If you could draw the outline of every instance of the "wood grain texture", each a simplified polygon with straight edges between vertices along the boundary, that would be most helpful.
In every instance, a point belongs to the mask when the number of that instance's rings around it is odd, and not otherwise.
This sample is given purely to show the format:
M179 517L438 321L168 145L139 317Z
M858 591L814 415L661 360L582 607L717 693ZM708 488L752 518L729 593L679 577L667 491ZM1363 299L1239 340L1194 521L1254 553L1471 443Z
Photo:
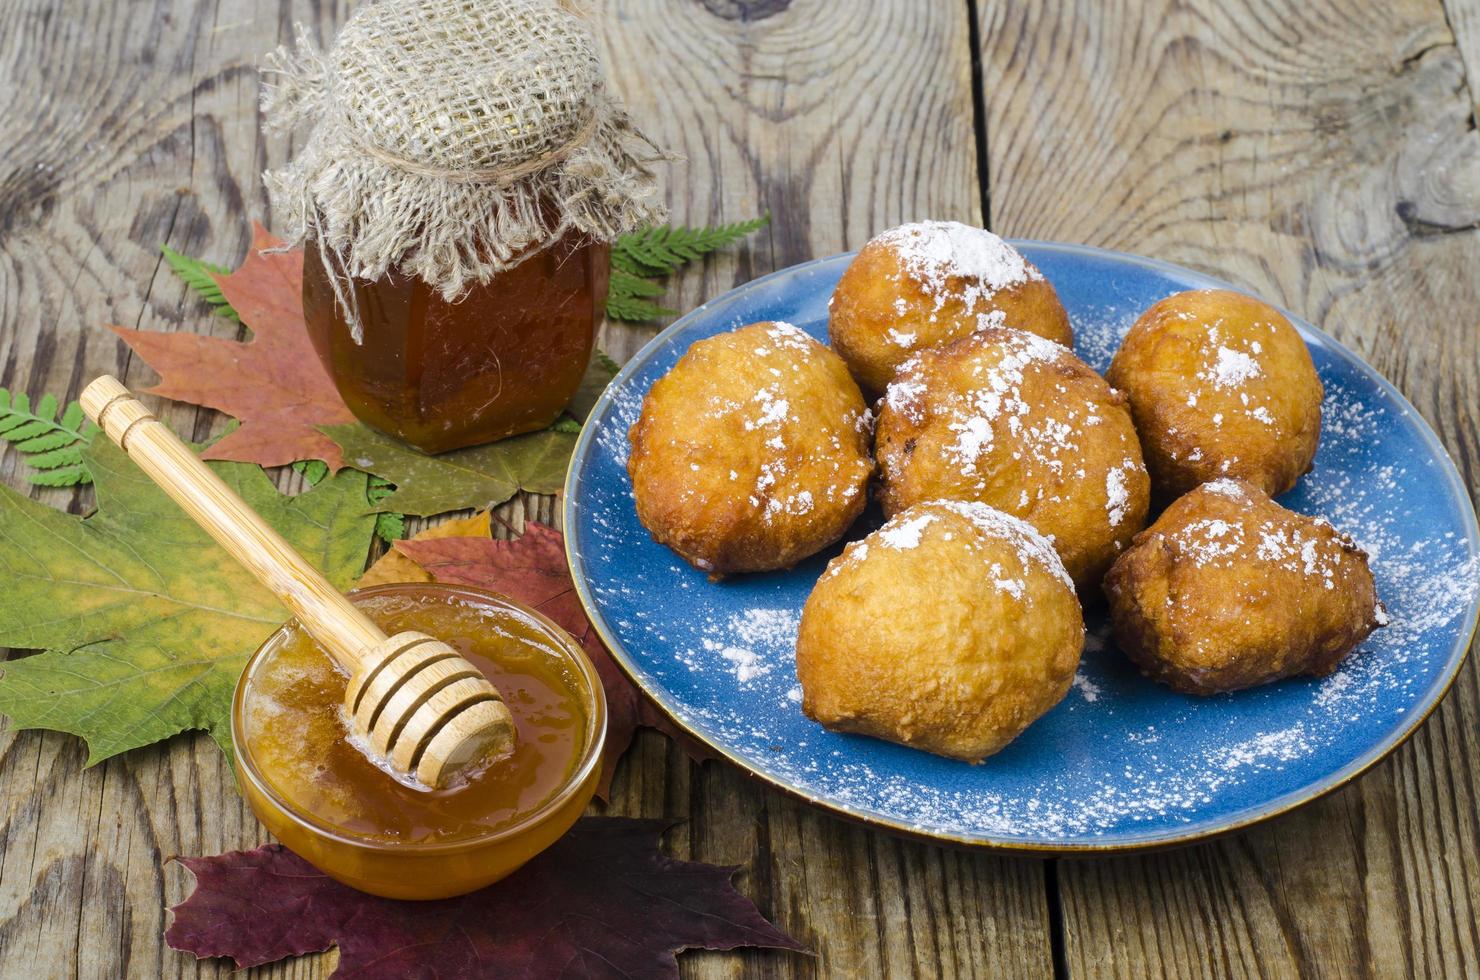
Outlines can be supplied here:
M667 304L684 309L771 270L859 246L885 227L922 217L980 220L970 66L969 25L965 4L895 0L860 5L844 20L827 0L784 2L615 0L604 7L600 23L613 82L644 129L681 158L667 180L673 221L690 224L736 220L769 210L774 221L733 254L716 257L679 278ZM613 805L619 812L661 813L687 820L669 841L682 857L717 862L750 861L740 886L781 927L818 950L817 959L762 954L685 956L685 974L704 978L736 975L870 977L947 976L1042 976L1052 971L1041 862L955 852L895 839L831 818L757 785L717 762L697 769L662 738L640 738L614 785ZM654 331L608 326L600 343L621 360Z
M608 0L595 6L614 84L648 133L681 155L667 181L674 221L696 224L772 212L773 223L748 243L677 277L668 304L688 308L758 274L861 244L882 227L920 217L990 220L1001 233L1092 242L1198 266L1283 302L1354 346L1402 388L1438 429L1476 490L1480 368L1480 172L1470 68L1480 65L1480 0L971 0L870 0L846 8L821 0ZM783 928L817 948L814 959L760 951L682 956L685 976L1458 976L1480 972L1480 746L1480 675L1471 663L1432 722L1390 761L1349 789L1270 825L1212 844L1145 857L1049 863L961 852L901 841L817 813L714 762L699 768L661 736L643 733L618 772L608 812L685 819L667 840L677 857L745 865L738 886ZM15 0L0 7L0 385L66 394L107 370L139 388L153 379L101 325L237 334L234 325L211 317L160 262L158 244L229 265L241 260L252 219L267 217L258 174L289 150L260 133L254 65L301 20L323 41L346 14L343 0L287 0L270 8L243 0ZM165 949L163 907L186 894L186 874L160 863L171 853L209 854L266 840L232 788L229 767L209 739L184 737L84 770L81 743L65 735L0 731L0 975L25 977L224 976L239 972ZM534 519L555 523L554 499L528 496L498 508L500 537ZM180 432L203 438L224 423L215 413L148 400ZM333 970L333 952L249 971L255 977L321 977ZM655 331L609 324L600 343L620 361ZM45 490L43 500L78 511L89 494ZM972 92L971 14L980 40L980 89ZM0 479L22 486L13 456L0 458Z
M1441 4L1424 0L1313 0L1307 3L1138 0L1012 3L983 0L979 10L992 219L997 230L1018 235L1085 242L1165 258L1219 275L1296 310L1354 348L1399 386L1435 426L1476 493L1480 362L1480 148L1465 67ZM1343 792L1266 826L1213 844L1145 857L1057 864L1065 966L1075 976L1461 976L1479 973L1480 739L1480 683L1472 661L1431 723L1376 771ZM1475 4L1450 4L1472 24Z
M108 371L139 387L154 380L102 326L108 323L236 336L236 325L209 315L161 261L160 244L223 263L239 262L250 239L249 218L266 216L259 171L287 149L259 136L255 66L263 51L289 37L294 19L323 31L341 15L334 3L299 3L270 8L248 2L141 2L97 4L80 0L22 0L0 6L0 382L17 390L75 395L88 379ZM0 742L0 973L20 977L211 976L233 972L171 951L163 946L164 905L183 896L187 874L163 863L169 855L210 853L265 842L265 836L237 796L227 762L207 738L184 737L85 769L82 743L66 735L4 731ZM177 431L202 439L223 424L213 413L146 398ZM321 957L262 970L264 977L321 976ZM47 491L42 499L78 511L91 494ZM15 462L6 458L0 475L16 486Z
M1476 72L1480 67L1480 3L1475 0L1443 0L1444 12L1466 68L1466 80L1471 106L1480 111L1480 89L1476 82Z
M247 219L267 216L258 174L288 150L259 132L254 64L301 19L325 39L345 14L341 4L289 3L271 11L233 0L92 5L32 0L0 11L0 131L10 146L0 160L0 383L23 391L71 393L96 374L111 370L137 388L152 379L101 326L107 322L235 335L234 325L210 317L159 262L159 243L224 264L238 263L248 242ZM610 2L599 11L614 83L652 136L683 155L668 184L676 222L733 220L770 210L775 221L754 243L679 276L671 298L686 307L773 268L858 245L887 225L926 215L972 219L980 215L966 7L959 3L880 2L847 33L826 2ZM765 952L685 955L685 975L1041 975L1051 968L1041 864L912 845L841 823L758 787L720 764L697 768L665 740L648 732L619 772L609 812L686 818L668 840L676 855L747 867L738 884L782 925L818 949L815 959ZM163 906L184 897L187 875L160 863L167 855L254 846L266 839L232 789L229 768L208 739L183 738L81 771L81 744L63 735L6 732L0 742L0 972L30 976L227 975L226 964L196 961L162 947ZM175 428L200 439L223 424L215 414L148 399ZM555 522L554 500L518 499L498 509L501 537L532 519ZM333 953L252 971L261 976L321 976L333 969ZM602 332L603 347L622 360L653 331L613 325ZM85 507L85 492L46 494L60 506ZM20 486L12 460L0 475Z

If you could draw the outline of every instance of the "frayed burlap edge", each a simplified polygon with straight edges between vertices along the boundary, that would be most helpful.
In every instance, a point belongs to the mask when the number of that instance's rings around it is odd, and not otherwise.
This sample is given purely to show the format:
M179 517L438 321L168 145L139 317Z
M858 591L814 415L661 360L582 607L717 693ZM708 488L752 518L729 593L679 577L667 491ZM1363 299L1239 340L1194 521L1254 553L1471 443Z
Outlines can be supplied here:
M591 118L576 137L539 160L533 172L461 175L421 168L408 161L390 159L354 141L352 131L335 116L326 59L300 27L296 54L283 47L270 54L263 71L275 80L263 86L262 107L270 130L281 132L309 123L314 128L301 152L286 167L264 174L288 249L313 241L324 253L325 267L357 278L376 279L393 270L437 285L446 301L455 301L471 287L515 266L573 229L603 242L663 218L653 164L670 158L641 133L615 101L605 95L594 101ZM341 305L348 307L350 290L335 282ZM350 318L359 335L357 315Z

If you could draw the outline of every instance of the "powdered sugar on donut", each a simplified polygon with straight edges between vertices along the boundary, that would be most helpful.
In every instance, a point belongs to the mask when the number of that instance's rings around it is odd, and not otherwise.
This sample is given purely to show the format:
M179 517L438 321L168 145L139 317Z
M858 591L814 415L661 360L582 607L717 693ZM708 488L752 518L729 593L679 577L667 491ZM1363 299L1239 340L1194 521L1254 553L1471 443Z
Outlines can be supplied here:
M1112 467L1106 474L1106 488L1107 498L1106 509L1110 526L1117 527L1122 523L1128 512L1130 500L1129 488L1126 481L1127 469L1133 469L1133 466Z
M970 391L932 400L921 372L927 362L918 356L905 364L886 392L885 405L918 426L925 422L927 410L947 419L946 428L956 436L944 449L945 456L966 476L976 476L981 460L993 451L1000 436L1010 437L1015 452L1027 453L1058 476L1065 475L1067 463L1079 449L1076 437L1082 426L1101 422L1089 404L1083 410L1067 408L1063 419L1046 414L1023 398L1024 377L1034 364L1052 364L1070 355L1061 345L1021 330L1002 330L994 336L1001 353L992 363L977 362ZM1127 458L1126 464L1133 469L1136 464Z
M1025 567L1036 565L1073 589L1073 583L1051 541L1027 522L979 502L939 500L926 505L933 508L942 508L967 519L984 535L1010 543Z
M1258 361L1249 353L1239 351L1227 346L1220 346L1216 351L1214 363L1207 377L1217 389L1237 386L1263 373Z
M1202 485L1202 491L1215 494L1229 499L1242 501L1248 499L1243 487L1232 479L1221 478Z
M1228 566L1240 561L1256 561L1317 581L1326 589L1334 589L1336 574L1349 550L1357 547L1353 540L1320 517L1307 518L1296 515L1284 520L1258 518L1255 511L1246 510L1238 518L1207 518L1193 521L1165 532L1166 538L1179 553L1201 566ZM1247 506L1255 506L1255 501L1242 486L1232 480L1222 479L1205 484L1193 493L1215 495Z
M919 547L927 529L939 523L941 509L966 519L978 533L988 538L1009 543L1024 569L1037 566L1073 589L1073 584L1050 540L1025 521L997 510L984 503L943 500L936 500L906 510L896 515L866 538L849 544L841 555L830 563L824 575L831 577L866 560L874 547L906 552ZM1014 574L1010 574L998 563L993 563L988 577L997 589L1019 599L1024 593L1027 584ZM942 533L948 541L955 532L947 530Z
M926 221L901 225L879 235L873 242L889 246L896 251L907 274L924 288L939 309L953 296L969 308L1004 288L1041 279L1042 275L1029 265L1019 252L996 235L983 229L948 221Z
M918 516L890 521L877 532L878 540L885 546L899 550L907 550L918 546L924 529L936 521L935 514L925 513Z

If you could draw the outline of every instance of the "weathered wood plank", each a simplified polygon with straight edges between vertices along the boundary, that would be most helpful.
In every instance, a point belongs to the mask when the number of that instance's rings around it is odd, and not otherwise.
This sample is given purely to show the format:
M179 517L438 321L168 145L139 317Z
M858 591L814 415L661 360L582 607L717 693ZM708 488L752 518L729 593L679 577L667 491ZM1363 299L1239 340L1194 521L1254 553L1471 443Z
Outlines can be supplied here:
M997 230L1018 235L1079 241L1151 255L1207 270L1290 306L1353 347L1398 384L1440 432L1474 492L1480 489L1476 392L1480 385L1480 233L1480 150L1462 61L1438 0L1315 0L1305 3L1133 0L1012 3L984 0L979 5L992 218ZM1066 961L1071 975L1454 976L1479 972L1480 740L1480 681L1472 662L1430 723L1388 762L1353 787L1260 829L1205 846L1146 857L1058 864ZM1450 4L1472 18L1473 3Z
M1448 22L1466 67L1466 80L1472 107L1480 112L1480 87L1476 81L1480 65L1480 3L1475 0L1442 0Z
M600 18L614 84L651 136L684 158L671 169L669 200L675 221L689 224L744 218L769 209L774 221L734 256L720 257L681 277L668 305L686 308L750 278L807 259L858 247L876 232L901 221L926 217L980 220L966 5L879 0L840 19L838 6L819 0L711 0L678 4L662 0L613 0ZM751 861L740 887L783 927L817 949L819 958L685 956L685 975L954 976L1042 976L1052 971L1040 862L954 852L893 839L817 813L712 762L699 771L656 736L641 739L618 778L612 805L621 812L665 813L688 821L669 838L680 855L715 862ZM615 355L630 355L653 331L609 325L602 344Z
M110 322L155 329L236 334L235 326L207 315L161 262L160 244L229 264L240 259L250 238L246 218L266 216L259 171L284 150L258 135L255 66L262 53L288 36L295 18L322 29L337 20L336 4L294 4L271 10L246 2L106 4L36 0L0 9L0 135L6 148L0 156L0 383L22 391L73 394L95 374L113 370L138 387L153 379L102 326ZM253 846L266 838L234 791L230 768L208 739L185 737L84 770L81 742L62 735L5 731L0 743L0 973L30 976L215 976L234 972L215 962L199 964L163 947L164 905L183 896L186 874L162 864L169 855ZM203 438L222 422L215 414L160 402L162 415L182 431ZM261 971L263 976L320 976L323 963L310 959ZM58 506L79 506L89 495L50 491L42 496ZM0 475L18 486L12 459Z
M248 242L244 219L267 214L257 174L287 149L259 132L253 64L303 19L325 39L344 15L344 3L293 3L269 10L240 0L94 5L72 0L30 0L0 9L0 293L0 383L23 390L73 393L94 374L110 369L138 387L152 379L101 326L107 322L234 335L233 325L209 317L159 261L159 243L224 264L238 262ZM673 297L684 308L764 271L862 243L875 230L911 217L979 215L965 7L951 0L922 9L906 0L877 3L846 33L824 1L711 0L682 4L614 0L599 13L615 83L653 135L686 157L670 177L670 202L677 221L733 220L769 209L776 221L755 243L679 278ZM761 952L684 957L687 975L1041 975L1051 968L1041 865L908 844L821 816L713 763L699 770L663 738L648 733L618 775L609 812L685 817L669 843L680 856L748 866L739 885L784 926L819 949L817 959ZM20 964L28 976L226 976L225 964L193 961L162 946L163 907L186 893L186 874L160 865L166 856L252 846L266 839L231 788L229 767L207 739L180 738L83 771L81 744L65 735L3 732L0 740L0 964ZM200 438L222 423L215 414L160 402L171 424ZM533 498L499 508L510 525L556 517L552 498ZM263 976L323 976L333 967L334 954L255 971ZM617 326L603 331L602 346L621 359L653 331ZM80 508L88 497L57 492L50 502ZM19 485L13 461L5 462L0 477Z

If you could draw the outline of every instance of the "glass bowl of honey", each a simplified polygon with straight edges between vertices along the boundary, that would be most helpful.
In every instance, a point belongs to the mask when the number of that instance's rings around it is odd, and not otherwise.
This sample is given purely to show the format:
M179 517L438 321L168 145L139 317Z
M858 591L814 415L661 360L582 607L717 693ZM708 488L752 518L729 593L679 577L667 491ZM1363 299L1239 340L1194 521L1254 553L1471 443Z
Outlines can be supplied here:
M326 874L361 891L397 899L434 899L464 894L493 883L517 869L564 834L588 805L597 784L606 726L606 698L594 665L570 635L533 609L492 592L463 586L410 583L370 587L349 594L352 601L389 634L415 629L445 641L482 671L501 693L517 725L515 750L456 784L439 791L405 783L375 764L355 743L341 708L347 677L295 620L277 630L249 661L236 687L232 723L234 762L238 784L257 818L277 840Z

